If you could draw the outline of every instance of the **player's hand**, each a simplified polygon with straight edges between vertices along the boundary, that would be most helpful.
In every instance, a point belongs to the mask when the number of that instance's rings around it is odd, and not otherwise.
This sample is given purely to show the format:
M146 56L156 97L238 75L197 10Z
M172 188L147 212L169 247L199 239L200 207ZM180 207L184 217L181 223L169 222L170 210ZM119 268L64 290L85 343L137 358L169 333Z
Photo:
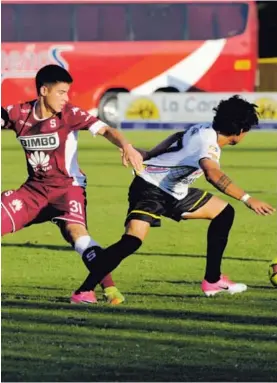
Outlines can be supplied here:
M141 154L136 150L135 150L131 144L128 144L124 146L121 151L122 160L122 164L127 167L129 163L130 163L133 168L137 171L141 171L143 168L143 159Z
M122 148L119 149L120 152L122 163L125 167L128 167L128 163L124 155L124 152Z
M133 148L137 151L142 155L143 161L147 160L148 158L149 160L149 151L143 150L144 149L135 148ZM122 148L119 148L120 153L122 160L123 165L127 167L128 165L124 156L124 153Z
M276 209L267 203L251 197L251 198L248 199L246 203L246 206L252 210L258 215L270 215L274 213Z

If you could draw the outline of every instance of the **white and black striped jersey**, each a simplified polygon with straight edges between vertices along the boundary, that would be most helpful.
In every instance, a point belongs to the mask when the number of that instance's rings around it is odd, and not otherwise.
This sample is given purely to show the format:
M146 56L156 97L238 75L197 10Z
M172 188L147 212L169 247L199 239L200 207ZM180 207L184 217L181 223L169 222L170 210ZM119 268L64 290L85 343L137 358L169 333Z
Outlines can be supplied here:
M199 161L203 158L210 158L218 163L221 151L217 141L217 134L210 124L197 124L180 133L179 137L176 142L171 145L165 152L144 162L145 167L143 171L138 174L141 178L163 190L179 200L185 198L188 192L188 186L203 174Z

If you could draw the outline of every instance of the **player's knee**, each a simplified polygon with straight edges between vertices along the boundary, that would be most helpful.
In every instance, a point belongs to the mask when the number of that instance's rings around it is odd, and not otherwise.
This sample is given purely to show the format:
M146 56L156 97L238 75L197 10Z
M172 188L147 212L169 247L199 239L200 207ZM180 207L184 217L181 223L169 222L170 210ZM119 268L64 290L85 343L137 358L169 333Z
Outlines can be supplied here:
M213 219L214 221L216 220L220 226L221 223L225 225L232 226L234 220L235 214L235 210L232 205L228 204L227 204L221 212Z
M61 232L61 233L66 241L69 242L73 247L78 238L82 236L87 236L88 234L87 229L82 225L77 223L73 223L63 222L59 225Z
M225 209L229 208L228 209L229 214L228 212L229 216L230 214L230 217L234 218L235 216L235 210L232 205L228 204Z
M126 226L125 234L133 236L138 238L142 241L144 240L149 231L150 225L150 223L148 222L143 221L139 220L133 220L133 219L129 221Z
M232 205L228 204L227 205L222 211L221 214L224 215L225 219L227 219L233 221L235 214L235 210Z

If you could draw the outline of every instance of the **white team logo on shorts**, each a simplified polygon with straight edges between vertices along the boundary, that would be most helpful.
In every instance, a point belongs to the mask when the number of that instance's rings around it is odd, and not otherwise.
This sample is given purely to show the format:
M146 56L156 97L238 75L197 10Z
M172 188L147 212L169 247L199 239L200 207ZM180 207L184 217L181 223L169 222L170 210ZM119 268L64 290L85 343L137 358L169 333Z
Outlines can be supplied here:
M23 204L21 200L17 199L13 200L10 204L10 206L14 213L15 212L20 211L23 206Z
M3 194L7 197L14 193L14 191L13 190L9 190L7 191Z
M35 171L41 169L44 171L46 171L52 169L52 167L51 165L49 166L50 157L47 153L47 155L42 151L40 152L36 151L33 153L31 153L30 158L29 156L28 161Z

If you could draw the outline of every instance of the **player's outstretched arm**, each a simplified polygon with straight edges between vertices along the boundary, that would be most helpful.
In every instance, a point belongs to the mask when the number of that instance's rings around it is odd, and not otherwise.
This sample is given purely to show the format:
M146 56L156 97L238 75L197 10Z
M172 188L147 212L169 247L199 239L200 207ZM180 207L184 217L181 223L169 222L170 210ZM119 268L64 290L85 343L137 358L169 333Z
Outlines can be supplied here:
M153 157L155 157L163 153L174 143L183 135L183 132L178 132L168 137L157 145L151 149L149 151L138 148L136 148L142 155L143 156L143 160L147 160Z
M272 214L275 210L272 206L262 201L260 201L252 197L248 194L242 189L233 183L231 179L221 170L218 164L214 161L210 159L205 158L200 160L200 165L203 171L208 182L210 183L220 191L225 194L232 197L245 203L245 205L259 215L267 215Z
M122 133L115 129L108 126L104 126L96 133L103 136L107 139L112 143L122 149L122 162L124 166L128 166L129 162L135 170L141 171L143 167L143 160L142 156L123 135Z
M163 153L173 144L183 137L183 133L185 132L178 132L172 135L171 135L157 145L148 152L149 158L157 156Z

